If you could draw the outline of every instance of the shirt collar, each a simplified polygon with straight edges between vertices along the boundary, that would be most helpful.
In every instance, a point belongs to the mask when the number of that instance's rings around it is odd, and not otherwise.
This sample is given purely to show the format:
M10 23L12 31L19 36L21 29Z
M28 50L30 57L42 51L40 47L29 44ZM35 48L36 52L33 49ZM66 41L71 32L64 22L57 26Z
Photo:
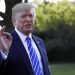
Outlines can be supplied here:
M26 41L25 40L27 37L27 35L26 35L21 32L16 28L15 29L15 30L19 36L22 41ZM32 41L32 34L31 33L28 35L31 39Z

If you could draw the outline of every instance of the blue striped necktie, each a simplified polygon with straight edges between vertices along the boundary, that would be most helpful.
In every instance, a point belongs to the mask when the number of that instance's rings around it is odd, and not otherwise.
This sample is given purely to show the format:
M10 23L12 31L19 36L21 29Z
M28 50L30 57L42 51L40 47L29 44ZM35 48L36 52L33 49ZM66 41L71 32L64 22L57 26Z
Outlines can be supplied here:
M31 38L29 37L26 38L28 49L30 57L31 64L33 69L34 75L43 75L43 72L40 66L39 60L37 55L33 47L31 42Z

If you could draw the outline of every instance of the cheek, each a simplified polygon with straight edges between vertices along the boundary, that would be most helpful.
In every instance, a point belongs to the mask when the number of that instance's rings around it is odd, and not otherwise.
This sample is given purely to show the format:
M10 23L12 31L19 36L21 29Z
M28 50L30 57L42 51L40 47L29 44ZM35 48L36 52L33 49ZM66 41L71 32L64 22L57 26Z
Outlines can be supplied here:
M16 27L21 30L23 27L23 26L22 22L18 21L20 22L16 22Z
M17 21L17 27L22 28L24 27L24 22L19 21L18 23Z

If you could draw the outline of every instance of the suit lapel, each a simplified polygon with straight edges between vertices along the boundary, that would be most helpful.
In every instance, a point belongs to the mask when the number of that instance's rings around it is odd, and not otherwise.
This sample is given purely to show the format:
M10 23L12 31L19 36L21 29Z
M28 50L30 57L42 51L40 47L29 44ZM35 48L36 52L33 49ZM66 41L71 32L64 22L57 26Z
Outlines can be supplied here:
M38 48L41 55L43 67L44 75L50 75L48 65L48 61L46 51L42 41L38 38L35 36L33 36L33 40L34 40Z
M39 50L42 60L43 68L45 74L46 69L45 71L46 68L45 65L46 67L45 63L46 65L45 60L46 60L45 55L44 49L41 44L40 40L39 40L34 36L33 35L33 40L34 40Z
M41 46L41 42L34 36L33 35L33 40L34 40L36 45L37 45L38 48L40 53L41 53L41 56L44 60L43 54L44 56L44 50L41 49L45 49Z
M28 55L20 39L16 32L15 31L14 38L14 39L16 42L15 41L17 49L21 57L24 62L25 66L26 66L28 71L29 71L30 75L33 75L33 71L31 65Z

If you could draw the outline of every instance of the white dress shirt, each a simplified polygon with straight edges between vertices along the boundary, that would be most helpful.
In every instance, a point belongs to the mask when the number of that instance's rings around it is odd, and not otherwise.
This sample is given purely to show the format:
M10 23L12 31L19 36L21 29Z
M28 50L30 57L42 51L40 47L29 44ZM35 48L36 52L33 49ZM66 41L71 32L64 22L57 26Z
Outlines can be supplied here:
M0 51L4 60L6 60L8 55L9 54L5 54L2 50L1 48Z

